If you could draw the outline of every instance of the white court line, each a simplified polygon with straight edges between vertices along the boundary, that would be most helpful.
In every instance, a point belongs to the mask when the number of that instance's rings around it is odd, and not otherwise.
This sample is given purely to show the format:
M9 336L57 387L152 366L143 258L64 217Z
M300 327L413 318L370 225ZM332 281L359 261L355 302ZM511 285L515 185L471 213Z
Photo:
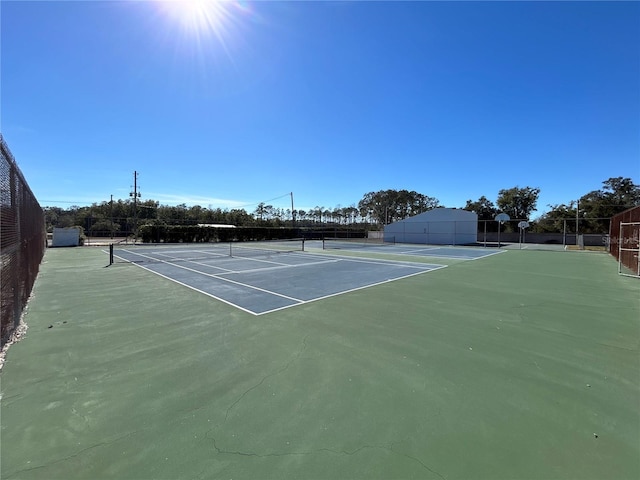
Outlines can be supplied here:
M397 254L411 254L421 252L436 250L441 250L441 248L439 247L430 247L426 248L421 248L409 250L405 250L397 252Z
M197 253L207 255L211 255L212 259L223 258L248 260L272 264L282 267L290 266L289 264L253 258L254 257L232 256L225 254L196 250L175 250L169 251L169 253L161 253L158 251L153 251L147 252L150 254L169 258L165 260L152 256L125 249L120 250L161 263L164 263L179 266L174 262L186 262L203 266L214 269L221 270L227 273L243 273L245 270L238 271L204 263L187 258L175 257L168 254L190 253Z
M476 260L484 258L500 253L504 253L504 250L490 253L485 253L481 256L477 257L471 257L467 255L454 255L450 254L440 255L431 255L439 258L446 259ZM429 248L410 250L396 253L399 254L406 254L411 255L418 254L417 257L422 252L435 250L438 251L444 249L440 247L432 247L434 248ZM449 248L456 248L454 247L446 247Z
M182 259L178 257L170 257L169 255L158 253L156 255L166 256L175 261L181 261L204 266L210 268L224 271L225 272L232 273L232 270L217 266L204 263L199 261L188 259ZM167 260L161 260L162 263L170 263L174 266L174 262ZM222 257L229 258L228 255L217 255L217 257Z
M365 263L377 265L382 265L396 267L414 268L421 269L425 269L430 270L434 264L427 264L415 262L399 261L384 261L375 259L371 259L351 257L353 258L345 258L340 261L345 261L357 263Z
M199 289L191 285L182 282L176 279L153 270L152 270L145 266L138 264L133 264L152 273L175 283L188 288L197 292L205 295L222 302L228 305L239 309L243 311L257 317L258 313L257 313L233 303L223 298L210 293ZM117 257L124 259L122 257Z
M222 270L226 272L230 272L230 270L219 267L206 264L192 260L173 257L168 257L175 261L165 260L126 249L119 249L122 251L145 258L149 259L158 263L170 264L175 266L179 266L175 262L179 261L186 262L206 266L217 269ZM135 261L128 260L123 257L113 254L118 258L131 263L135 263ZM160 256L167 256L169 255L157 252L148 252ZM184 251L179 253L186 253ZM178 253L177 251L173 253Z
M266 263L283 266L288 266L289 264L278 262L267 260L260 259L248 256L234 255L233 254L231 258L233 258L254 261L259 262ZM284 253L278 253L281 255Z
M505 253L501 251L485 254L479 257L471 257L463 255L441 255L436 252L443 249L443 247L429 247L398 251L391 250L392 247L385 247L385 253L391 255L400 255L423 256L427 257L430 256L440 259L470 260L476 260L488 257L500 253ZM352 249L353 252L366 252L371 250L363 249ZM424 252L429 252L431 251L436 251L433 255L428 255L430 254L420 255ZM444 247L447 248L457 248L455 247ZM358 258L356 257L348 257L351 258ZM463 246L458 248L464 248Z
M505 250L499 250L494 252L486 254L480 257L477 257L470 260L476 260L483 259L494 255L506 253L508 252Z
M211 274L167 261L160 262L205 276L210 277L289 300L295 303L263 312L255 312L230 301L158 272L146 266L133 262L137 266L168 280L210 297L255 316L258 316L317 301L379 285L446 268L447 265L424 264L416 262L370 259L365 258L343 257L336 258L330 255L309 254L316 257L327 259L326 261L312 262L306 264L311 266L329 263L336 263L346 261L361 263L369 263L379 265L418 268L420 271L398 277L377 282L338 292L309 300L303 300L236 281L220 276L227 274ZM281 265L281 266L259 269L254 270L259 271L278 269L297 266L295 265ZM127 250L121 250L155 260L158 259ZM250 270L245 270L232 273L244 273ZM115 255L113 255L126 261L128 259Z
M292 307L310 303L325 299L360 290L375 286L384 284L418 275L429 272L445 268L447 268L447 265L442 265L435 268L413 273L403 276L378 282L331 294L305 301L303 301L299 304L285 306L263 312L257 313L254 315L259 316L287 309Z
M164 254L162 250L150 250L149 253L154 254L162 255L169 254L195 253L196 253L214 256L219 257L229 257L228 252L222 253L218 253L215 251L210 250L208 251L206 250L185 249L181 250L165 250Z
M377 259L369 257L359 257L343 256L337 257L333 255L314 254L317 256L328 258L335 258L341 261L368 263L379 265L396 266L417 268L441 267L437 264L430 264L418 262L413 262L401 260L393 260Z
M323 261L309 262L301 264L288 264L280 266L258 268L243 270L230 271L226 273L221 273L217 275L237 274L248 273L263 272L283 269L288 268L293 268L318 265L332 263L336 263L341 260L337 259L335 260L329 260Z
M299 299L275 292L274 292L247 284L222 277L218 275L208 273L171 262L161 262L167 264L205 276L218 279L226 282L231 283L262 292L297 302L302 303L305 301ZM153 269L147 267L143 267L147 270L156 273ZM143 266L135 263L133 264L141 267ZM157 273L160 275L169 278L162 274ZM175 281L179 284L183 282Z

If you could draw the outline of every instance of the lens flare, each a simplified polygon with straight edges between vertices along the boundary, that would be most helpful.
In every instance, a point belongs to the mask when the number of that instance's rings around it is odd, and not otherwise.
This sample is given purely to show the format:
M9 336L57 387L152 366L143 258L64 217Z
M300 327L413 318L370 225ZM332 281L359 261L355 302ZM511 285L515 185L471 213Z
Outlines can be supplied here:
M175 0L171 1L162 2L167 15L171 17L177 21L183 29L198 34L203 34L207 32L219 34L225 19L229 13L228 8L231 4L231 2L216 0Z
M215 40L229 55L228 42L234 37L240 37L246 22L253 23L256 19L255 13L251 7L245 3L235 0L156 0L162 15L168 23L174 25L166 30L165 34L175 33L181 42L190 43L200 49L205 49L211 40Z

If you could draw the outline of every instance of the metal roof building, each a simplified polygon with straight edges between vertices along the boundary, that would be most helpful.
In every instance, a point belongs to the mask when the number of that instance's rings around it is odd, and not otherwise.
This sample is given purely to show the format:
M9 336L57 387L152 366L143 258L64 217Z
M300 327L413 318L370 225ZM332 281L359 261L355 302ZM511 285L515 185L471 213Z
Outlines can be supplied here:
M449 208L437 208L385 226L384 231L384 239L388 242L445 245L458 245L473 244L477 242L478 220L478 214L464 210Z

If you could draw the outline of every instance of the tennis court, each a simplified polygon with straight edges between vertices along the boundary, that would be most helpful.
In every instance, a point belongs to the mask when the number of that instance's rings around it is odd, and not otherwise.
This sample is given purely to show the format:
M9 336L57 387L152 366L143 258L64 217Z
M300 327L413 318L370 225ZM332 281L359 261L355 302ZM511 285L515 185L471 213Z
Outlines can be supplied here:
M463 480L640 479L640 381L638 377L640 326L640 281L619 275L614 257L601 253L513 250L472 260L395 253L402 245L380 247L383 252L317 249L243 255L224 245L216 252L181 245L160 245L139 249L119 246L145 255L106 267L108 257L101 246L47 250L25 318L29 327L25 337L10 349L1 373L2 421L1 478L11 479L222 479L379 480L400 479ZM257 300L244 301L260 289L266 290L265 302L287 296L303 301L271 305L269 314L260 314ZM175 282L214 282L216 299Z
M407 255L421 257L433 257L447 259L474 260L484 258L493 255L504 253L504 250L490 248L476 247L404 244L359 241L358 239L351 240L341 239L325 239L325 240L313 242L308 242L309 247L321 248L325 250L340 250L358 252L374 252L395 255Z
M118 248L113 251L116 258L135 264L153 273L255 315L259 315L376 285L424 273L444 267L443 265L360 258L339 257L317 254L287 249L292 246L289 242L258 246L251 245L215 244L191 247L184 245ZM274 246L284 248L278 250Z

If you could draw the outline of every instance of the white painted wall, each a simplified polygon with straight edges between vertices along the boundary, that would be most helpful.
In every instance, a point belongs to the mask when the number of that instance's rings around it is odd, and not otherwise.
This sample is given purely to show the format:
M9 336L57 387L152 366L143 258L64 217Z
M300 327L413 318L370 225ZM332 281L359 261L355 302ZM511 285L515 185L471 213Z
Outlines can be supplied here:
M448 208L438 208L385 226L384 231L385 241L400 243L434 244L443 245L457 245L472 244L477 242L478 219L477 214L465 210Z

